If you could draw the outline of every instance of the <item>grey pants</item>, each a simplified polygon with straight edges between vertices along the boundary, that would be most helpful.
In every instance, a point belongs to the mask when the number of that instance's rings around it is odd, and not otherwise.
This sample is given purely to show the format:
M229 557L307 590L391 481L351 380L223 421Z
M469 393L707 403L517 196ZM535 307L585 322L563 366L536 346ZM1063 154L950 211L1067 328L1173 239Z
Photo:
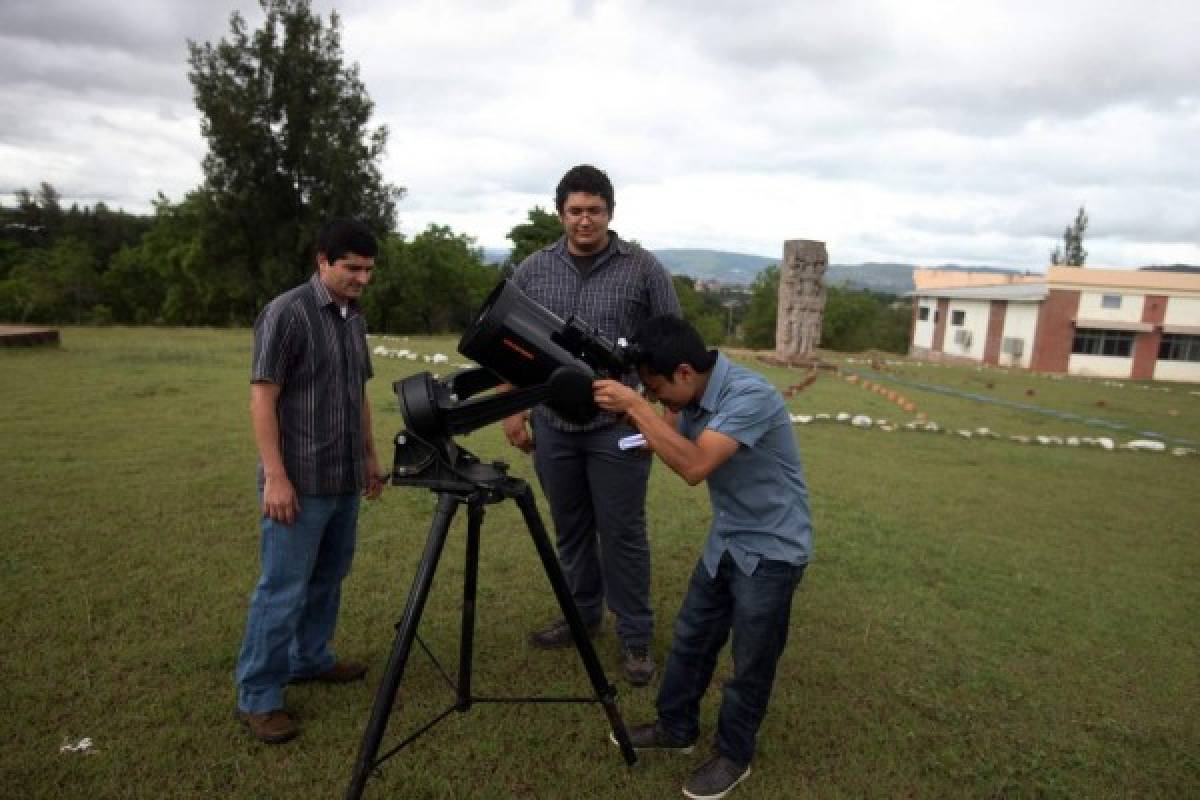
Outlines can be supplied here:
M616 633L626 646L650 644L653 633L653 610L650 604L651 561L645 522L645 501L652 456L646 449L619 450L618 438L637 432L621 424L583 432L562 432L549 425L541 414L533 414L534 465L555 525L558 557L568 585L586 625L601 621L604 602L616 617Z

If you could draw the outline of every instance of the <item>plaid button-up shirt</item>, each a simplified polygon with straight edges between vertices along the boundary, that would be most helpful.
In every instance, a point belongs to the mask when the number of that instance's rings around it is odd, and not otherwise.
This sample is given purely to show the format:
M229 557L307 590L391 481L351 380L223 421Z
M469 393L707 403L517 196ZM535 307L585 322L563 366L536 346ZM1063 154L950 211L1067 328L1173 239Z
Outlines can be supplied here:
M366 339L365 321L357 304L351 301L345 317L316 273L308 282L278 296L267 305L255 321L251 382L269 382L281 387L277 410L283 461L287 475L299 494L335 494L358 491L365 486L365 446L362 419L365 383L373 374ZM258 466L259 487L264 486L261 459Z
M575 315L596 329L604 337L614 343L620 338L631 339L644 320L663 314L681 315L681 308L669 274L653 254L636 245L620 239L616 232L610 230L611 244L596 260L585 276L575 267L568 252L565 237L527 257L514 272L513 281L525 294L563 319ZM584 425L569 423L544 406L538 406L538 413L545 414L553 427L566 431L590 430L613 423L614 415L603 411L591 422ZM636 375L626 377L627 384L636 385Z

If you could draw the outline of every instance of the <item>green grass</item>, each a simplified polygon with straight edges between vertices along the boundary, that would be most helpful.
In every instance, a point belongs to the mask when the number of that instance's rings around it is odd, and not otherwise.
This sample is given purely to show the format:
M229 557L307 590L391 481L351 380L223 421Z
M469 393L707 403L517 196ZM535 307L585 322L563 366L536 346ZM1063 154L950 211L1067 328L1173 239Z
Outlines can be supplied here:
M824 423L796 427L812 492L817 554L796 600L792 629L753 774L736 797L1188 797L1200 793L1200 457L1032 445ZM363 685L293 687L287 700L305 724L302 738L284 747L259 746L234 724L232 670L257 569L254 452L248 418L249 331L82 328L64 330L62 348L0 351L1 396L0 665L0 796L39 798L329 797L342 795L428 528L435 496L422 490L395 488L363 512L355 568L345 587L338 651L370 661L373 674ZM427 798L672 797L695 759L650 755L630 771L607 740L603 713L595 705L481 705L451 718L387 764L367 795ZM588 694L589 685L574 651L537 654L525 645L526 631L555 615L554 600L514 505L488 507L480 576L475 685L479 694ZM885 370L902 377L1108 419L1194 441L1200 440L1200 399L1191 385L1148 390L1014 372L896 363ZM652 479L650 513L659 661L707 525L707 498L658 466ZM989 427L1001 434L1110 435L1122 442L1135 436L907 388L904 394L945 429ZM421 628L422 639L451 667L456 653L465 521L457 520ZM789 402L796 413L848 412L908 421L896 405L828 372ZM453 699L419 650L410 661L389 740ZM426 367L423 363L378 358L371 392L382 453L400 426L391 382ZM529 461L506 446L495 426L459 440L483 458L509 460L517 476L532 477ZM620 706L629 723L652 715L654 691L621 685ZM611 678L617 679L617 644L610 627L596 642ZM451 354L454 341L414 339L389 346ZM757 365L781 388L800 381L800 373ZM712 733L718 700L715 689L703 705L703 737ZM88 736L94 755L60 754L60 745Z

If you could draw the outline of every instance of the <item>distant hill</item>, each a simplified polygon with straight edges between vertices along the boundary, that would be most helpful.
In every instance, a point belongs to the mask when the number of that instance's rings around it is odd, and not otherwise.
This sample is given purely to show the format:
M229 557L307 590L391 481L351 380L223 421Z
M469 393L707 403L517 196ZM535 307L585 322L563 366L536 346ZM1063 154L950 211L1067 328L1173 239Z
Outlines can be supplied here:
M727 284L751 284L756 275L768 266L779 263L779 259L724 251L700 249L666 249L653 251L673 274L688 275L699 280L714 280ZM914 287L912 274L917 265L898 263L869 262L860 264L831 264L826 273L826 285L896 294L912 291ZM1005 273L1014 271L1005 268L982 266L965 266L946 264L936 268Z
M699 281L715 281L728 285L751 285L758 274L769 266L779 263L780 259L748 254L706 249L669 248L652 251L672 274L689 276ZM864 263L860 264L831 264L826 273L826 285L855 289L862 289L892 294L899 294L914 290L913 273L916 265L899 263ZM1014 270L996 267L947 264L935 268L1004 273L1014 272ZM501 263L507 256L507 251L485 247L484 255L486 263Z
M752 284L757 274L770 265L777 264L780 260L761 256L708 249L662 249L652 251L672 274L687 275L698 280L715 280L725 284Z

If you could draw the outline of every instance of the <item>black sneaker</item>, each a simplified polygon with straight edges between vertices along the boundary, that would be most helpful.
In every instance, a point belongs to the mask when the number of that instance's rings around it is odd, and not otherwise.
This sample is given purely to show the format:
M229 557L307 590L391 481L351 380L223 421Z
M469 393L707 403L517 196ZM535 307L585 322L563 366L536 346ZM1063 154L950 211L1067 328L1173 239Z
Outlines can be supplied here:
M647 645L632 645L624 648L623 669L626 678L633 686L645 686L653 679L656 673L656 666L652 655Z
M631 727L627 729L631 744L635 750L667 750L684 754L690 754L694 748L694 743L686 743L669 736L656 721ZM612 742L619 745L615 733L610 732L609 737Z
M554 649L572 646L574 642L569 625L566 620L560 618L542 629L532 632L529 637L530 643L535 647L543 649ZM602 623L598 622L584 626L589 637L594 638L600 631Z
M723 755L716 754L691 774L681 790L685 796L694 800L719 800L750 774L750 767L738 765Z

